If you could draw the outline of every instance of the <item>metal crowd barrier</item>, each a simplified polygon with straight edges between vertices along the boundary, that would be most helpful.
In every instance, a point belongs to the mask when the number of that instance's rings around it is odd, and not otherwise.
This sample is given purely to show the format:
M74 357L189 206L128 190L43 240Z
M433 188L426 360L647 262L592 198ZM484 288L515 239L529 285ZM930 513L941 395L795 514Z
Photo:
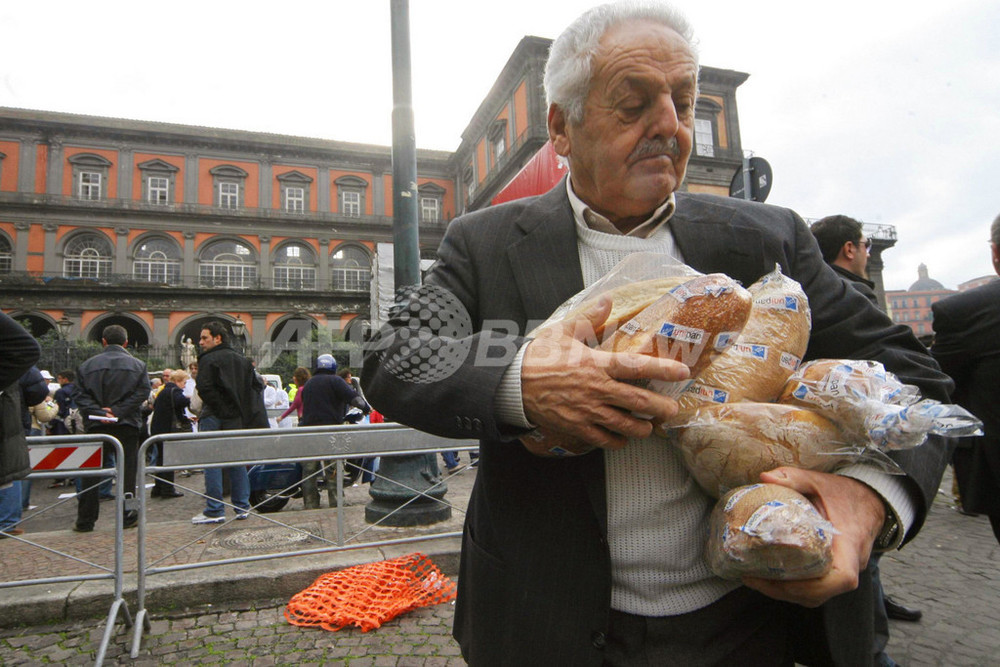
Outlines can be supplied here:
M124 493L124 452L122 444L111 435L93 433L77 435L49 436L35 436L27 438L32 469L26 480L55 479L68 477L103 478L114 479L116 486L114 505L114 551L112 567L107 567L41 544L29 538L29 533L20 536L8 534L8 539L31 545L46 552L80 563L99 572L87 574L56 576L6 582L0 582L0 589L31 585L112 579L114 583L114 595L94 665L102 665L118 615L122 613L127 627L132 626L133 622L123 595L123 512L126 494L132 501L132 493ZM102 446L114 447L116 464L114 468L102 468ZM75 501L75 495L42 508L30 518L34 518L66 502Z
M323 547L163 566L147 563L146 524L147 498L139 493L137 608L132 639L131 658L138 657L143 634L151 628L146 603L146 578L152 575L214 566L394 545L426 540L461 537L461 531L455 531L346 545L343 533L343 460L347 458L389 456L403 454L432 454L442 451L465 451L478 449L479 441L449 439L428 434L395 423L302 427L290 429L257 429L165 434L151 437L139 449L137 479L144 481L147 474L154 476L161 472L270 463L296 463L337 461L336 469L337 541ZM147 450L155 444L163 448L162 465L147 465ZM302 532L307 530L285 524L265 514L258 514L251 508L251 515ZM174 553L187 547L191 543L180 546Z

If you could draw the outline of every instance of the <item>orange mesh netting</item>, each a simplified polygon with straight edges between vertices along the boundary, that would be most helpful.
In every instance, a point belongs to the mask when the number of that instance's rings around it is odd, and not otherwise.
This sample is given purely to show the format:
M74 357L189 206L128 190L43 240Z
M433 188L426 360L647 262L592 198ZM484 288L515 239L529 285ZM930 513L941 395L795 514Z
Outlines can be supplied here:
M419 607L450 601L456 597L456 585L439 571L428 557L418 552L389 560L355 566L320 576L311 586L292 597L285 610L285 617L292 624L300 626L318 626L328 630L335 631L352 624L366 632L399 615Z

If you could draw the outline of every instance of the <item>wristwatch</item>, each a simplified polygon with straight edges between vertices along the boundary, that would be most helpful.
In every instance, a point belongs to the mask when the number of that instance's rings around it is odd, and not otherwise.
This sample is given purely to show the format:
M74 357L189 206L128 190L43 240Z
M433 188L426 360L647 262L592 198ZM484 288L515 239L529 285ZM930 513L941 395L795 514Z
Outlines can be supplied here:
M883 501L885 508L885 519L881 529L874 543L873 548L876 551L885 551L890 549L895 545L900 528L897 516L893 510Z

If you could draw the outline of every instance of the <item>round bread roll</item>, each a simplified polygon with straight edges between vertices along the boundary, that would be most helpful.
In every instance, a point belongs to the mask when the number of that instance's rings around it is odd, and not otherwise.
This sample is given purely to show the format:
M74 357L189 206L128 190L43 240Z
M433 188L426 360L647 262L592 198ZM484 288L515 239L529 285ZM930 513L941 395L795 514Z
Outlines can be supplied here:
M671 431L671 440L680 450L690 473L711 496L718 497L727 490L758 481L760 473L782 466L829 472L849 459L838 452L844 445L844 437L834 424L817 413L800 407L768 403L743 402L728 404L707 404L697 411L690 425Z
M733 489L718 501L710 517L710 533L706 548L706 559L714 574L725 579L739 579L746 576L777 580L796 580L820 577L828 572L832 563L833 526L821 516L807 498L792 489L775 484L754 484Z
M680 408L679 414L669 423L682 426L704 402L775 401L788 379L798 367L808 345L811 320L807 297L797 282L783 275L777 269L748 288L753 300L750 315L735 344L713 360L678 400Z

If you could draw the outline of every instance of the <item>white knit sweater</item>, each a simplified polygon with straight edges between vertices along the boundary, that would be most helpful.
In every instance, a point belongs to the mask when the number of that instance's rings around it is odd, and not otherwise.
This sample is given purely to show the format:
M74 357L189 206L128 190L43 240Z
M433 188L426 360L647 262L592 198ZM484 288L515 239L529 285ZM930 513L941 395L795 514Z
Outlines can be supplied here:
M686 470L679 453L662 438L654 436L646 439L633 439L621 450L605 452L608 513L608 532L613 574L612 607L620 611L647 616L664 616L686 613L711 604L738 585L713 576L702 556L707 530L707 520L714 502L701 489ZM578 245L584 281L589 286L630 254L641 251L668 254L680 259L668 226L662 225L647 238L602 233L584 226L577 217Z

